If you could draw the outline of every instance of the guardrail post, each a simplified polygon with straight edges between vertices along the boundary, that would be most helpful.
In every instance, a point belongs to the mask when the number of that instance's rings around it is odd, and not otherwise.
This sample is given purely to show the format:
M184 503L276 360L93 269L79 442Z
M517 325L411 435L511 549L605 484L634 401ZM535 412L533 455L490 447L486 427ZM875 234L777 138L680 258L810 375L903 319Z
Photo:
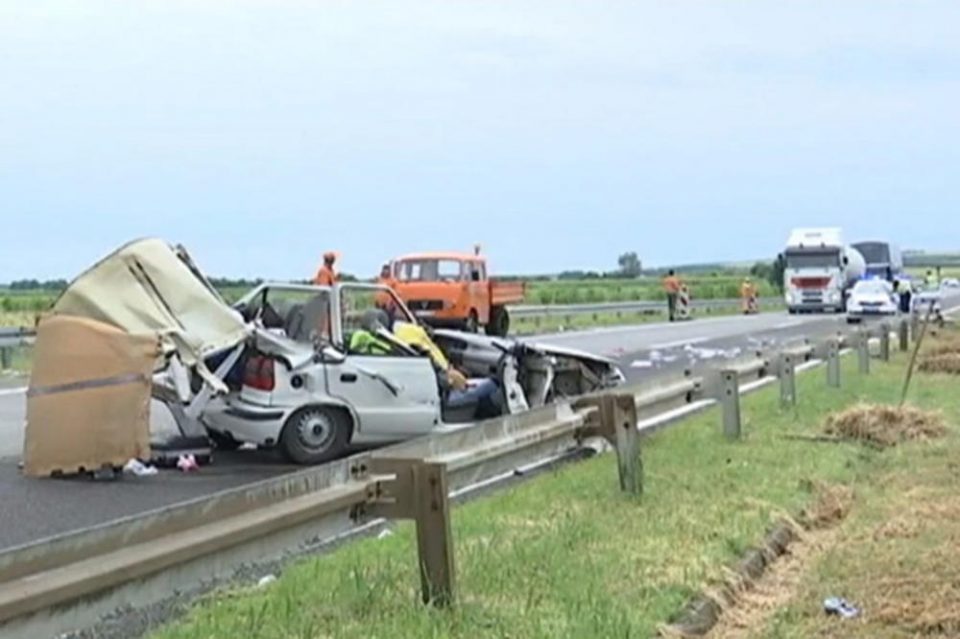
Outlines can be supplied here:
M594 407L595 411L580 433L580 437L595 436L603 437L613 446L617 454L619 480L622 491L639 496L643 491L643 470L637 413L636 398L631 394L604 394L597 396L586 397L574 403L574 409Z
M827 345L827 382L829 387L839 388L841 385L841 370L839 352L839 344L837 340L831 339Z
M890 358L890 333L891 327L887 322L883 322L880 326L881 333L880 338L880 359L885 362L889 362Z
M857 344L859 367L859 372L862 374L869 374L870 370L869 332L865 331L860 331L858 335Z
M734 369L725 369L720 372L720 399L722 406L723 433L730 439L739 439L741 434L741 426L739 384L739 372Z
M909 327L906 320L900 320L898 327L899 349L902 352L907 352L909 349Z
M374 474L395 474L394 480L382 482L379 493L371 500L371 511L386 518L401 519L411 519L415 521L421 582L422 599L425 604L448 608L454 602L456 594L456 577L452 531L450 519L449 485L445 463L416 459L374 459L372 463Z
M0 370L8 370L11 366L11 351L10 347L0 347Z
M795 368L793 355L789 353L782 353L780 359L779 373L780 383L780 401L782 407L794 406L796 402Z

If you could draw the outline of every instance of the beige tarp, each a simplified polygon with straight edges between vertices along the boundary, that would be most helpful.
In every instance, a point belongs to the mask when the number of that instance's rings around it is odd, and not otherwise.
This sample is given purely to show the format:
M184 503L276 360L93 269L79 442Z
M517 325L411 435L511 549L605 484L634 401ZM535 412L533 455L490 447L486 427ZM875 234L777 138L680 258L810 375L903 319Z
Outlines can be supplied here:
M56 471L71 474L82 468L95 471L105 465L122 466L132 458L149 459L149 409L152 371L160 349L157 335L132 335L111 326L88 319L54 315L43 319L38 328L27 402L27 421L24 445L24 473L30 476L47 476Z
M130 243L99 262L72 282L53 307L54 314L85 317L116 326L132 334L160 334L166 351L176 350L185 364L193 365L210 354L238 344L244 340L248 330L241 318L185 264L170 245L159 239L145 239Z

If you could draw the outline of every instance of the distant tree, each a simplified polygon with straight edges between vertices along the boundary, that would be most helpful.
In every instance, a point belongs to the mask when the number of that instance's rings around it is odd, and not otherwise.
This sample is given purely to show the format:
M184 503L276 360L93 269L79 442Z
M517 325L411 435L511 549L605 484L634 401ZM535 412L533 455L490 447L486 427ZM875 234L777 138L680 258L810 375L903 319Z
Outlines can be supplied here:
M642 264L636 252L628 252L619 256L618 260L618 264L620 268L620 272L623 276L633 278L639 277L642 272Z
M755 278L768 281L775 289L782 292L783 288L784 265L781 259L777 259L771 262L758 262L753 265L750 270L750 274Z

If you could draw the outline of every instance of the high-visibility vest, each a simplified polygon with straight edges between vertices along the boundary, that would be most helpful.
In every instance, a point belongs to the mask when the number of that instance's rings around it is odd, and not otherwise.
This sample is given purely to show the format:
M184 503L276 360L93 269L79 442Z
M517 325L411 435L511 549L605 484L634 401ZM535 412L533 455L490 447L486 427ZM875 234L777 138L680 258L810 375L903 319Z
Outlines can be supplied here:
M321 286L332 286L336 280L336 275L333 269L325 265L318 270L318 271L314 279L314 284Z
M389 343L366 330L361 329L354 332L351 337L349 348L350 352L355 354L378 355L386 355L392 353L392 347Z

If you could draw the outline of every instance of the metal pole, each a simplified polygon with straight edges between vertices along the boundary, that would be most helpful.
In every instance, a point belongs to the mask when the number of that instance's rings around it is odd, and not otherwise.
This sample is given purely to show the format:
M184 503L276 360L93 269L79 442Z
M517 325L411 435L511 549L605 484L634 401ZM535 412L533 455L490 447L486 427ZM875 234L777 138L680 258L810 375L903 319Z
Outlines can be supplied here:
M643 491L643 467L641 455L640 436L637 426L637 412L635 399L633 395L623 394L610 397L611 405L610 416L613 421L612 427L615 432L615 442L618 459L618 466L621 489L626 492L633 495L641 495Z
M881 332L880 339L880 359L885 362L889 362L890 358L890 325L884 321L880 327Z
M900 321L898 328L899 348L901 352L907 352L909 349L909 326L907 321L904 319Z
M835 340L830 340L827 349L827 379L829 387L839 388L841 385L841 370L839 354L839 343Z
M445 607L449 606L455 601L455 570L453 540L450 517L449 489L445 463L423 462L414 468L415 503L416 513L415 520L421 572L422 595L424 603Z
M780 378L780 397L781 407L795 406L796 402L795 368L792 355L786 353L781 355L779 376Z
M862 374L869 374L870 370L869 334L867 331L860 331L858 335L858 349L859 371Z
M0 347L0 370L8 370L11 366L11 351L10 347Z
M739 376L737 371L732 369L725 369L720 372L720 398L722 405L723 426L724 434L730 439L739 439L741 434L741 422L739 398Z

